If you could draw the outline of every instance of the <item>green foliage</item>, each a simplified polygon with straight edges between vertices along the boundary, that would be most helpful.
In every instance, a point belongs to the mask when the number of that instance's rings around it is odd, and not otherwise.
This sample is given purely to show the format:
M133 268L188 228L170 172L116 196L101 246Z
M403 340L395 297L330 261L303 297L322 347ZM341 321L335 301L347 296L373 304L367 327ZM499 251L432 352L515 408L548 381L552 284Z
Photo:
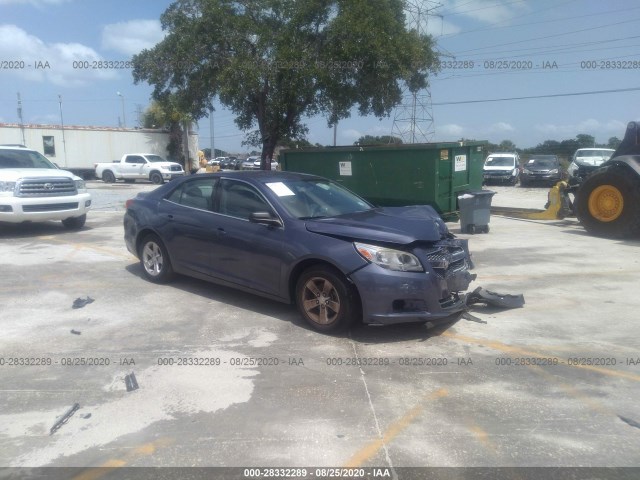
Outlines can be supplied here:
M162 99L152 102L143 114L142 120L144 128L157 128L169 130L169 142L167 148L167 152L169 159L185 165L185 156L183 152L183 143L185 139L183 124L191 124L191 116L179 108L175 97L166 94Z
M147 82L154 87L153 97L158 100L172 98L179 111L188 112L195 120L204 117L216 98L236 115L236 124L244 131L250 131L245 144L262 146L263 167L282 138L303 139L308 129L301 119L318 114L325 115L330 126L349 116L355 106L361 115L387 116L400 101L403 83L415 91L427 85L428 74L438 68L438 60L431 37L406 30L402 0L255 0L243 2L224 0L175 0L161 16L161 23L167 35L159 44L133 57L133 75L135 83Z
M398 145L403 143L401 138L396 137L387 135L383 136L376 136L366 135L359 138L353 145L388 145L393 144Z
M617 137L613 136L615 137L610 137L606 146L607 146L607 148L617 149L621 142L621 140Z

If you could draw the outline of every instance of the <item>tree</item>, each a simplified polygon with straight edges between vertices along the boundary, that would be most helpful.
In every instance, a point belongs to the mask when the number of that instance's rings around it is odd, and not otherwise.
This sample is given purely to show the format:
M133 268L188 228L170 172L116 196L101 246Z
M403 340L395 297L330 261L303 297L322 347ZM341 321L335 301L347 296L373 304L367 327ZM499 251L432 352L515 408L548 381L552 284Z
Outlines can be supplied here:
M167 146L167 151L169 159L174 160L183 165L187 171L189 158L188 143L188 132L190 124L192 123L190 115L180 110L176 105L175 99L172 96L168 95L157 101L152 102L143 114L143 126L146 128L166 128L169 132L169 142Z
M275 148L281 138L302 138L308 130L302 119L318 114L325 115L329 128L341 119L348 118L353 107L357 107L360 114L384 118L401 101L402 87L406 84L412 92L426 87L428 74L438 69L438 59L430 36L406 29L402 0L257 0L238 2L223 0L175 0L161 16L161 24L167 34L161 43L132 57L134 83L147 82L154 87L153 98L174 95L179 107L196 119L206 116L216 97L236 115L236 123L241 130L250 131L246 143L262 145L262 167L268 169Z
M386 145L393 144L398 145L403 143L401 138L396 137L387 135L383 136L376 136L366 135L359 138L353 145Z
M618 137L614 136L615 137L610 137L606 146L608 147L606 148L616 149L620 145L621 141Z
M587 134L579 134L576 136L576 140L579 145L579 148L587 148L594 147L596 143L595 141L595 137Z
M508 140L504 140L499 144L499 148L501 151L510 152L515 152L516 150L516 146L512 141Z

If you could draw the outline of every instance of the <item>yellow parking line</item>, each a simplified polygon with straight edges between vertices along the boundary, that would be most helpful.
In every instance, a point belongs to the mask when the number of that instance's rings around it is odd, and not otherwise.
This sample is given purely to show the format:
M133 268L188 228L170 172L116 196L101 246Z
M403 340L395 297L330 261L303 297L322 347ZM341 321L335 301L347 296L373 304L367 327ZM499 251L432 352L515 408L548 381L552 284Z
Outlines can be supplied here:
M114 257L132 259L132 255L127 252L126 254L108 248L90 245L81 243L64 241L59 239L48 236L42 236L40 237L36 237L40 240L44 240L63 245L67 245L74 248L76 250L86 249L109 255Z
M441 336L469 343L474 343L483 345L492 349L525 357L548 358L553 354L547 354L526 350L519 347L508 345L498 341L475 338L444 331L439 335ZM563 364L563 366L591 371L608 376L622 378L633 381L640 382L640 375L638 375L622 371L613 370L596 366L586 365L569 365Z
M80 474L72 478L72 480L96 480L110 473L112 470L126 466L134 460L139 457L152 455L158 448L167 446L173 444L173 439L169 438L162 438L156 441L137 446L123 459L112 459L108 460L99 466L94 468L91 468Z
M349 461L345 464L345 468L357 468L376 455L383 446L389 443L399 434L404 430L424 411L425 405L422 403L417 405L410 410L402 417L391 425L384 433L382 437L373 441L354 454ZM447 389L441 389L426 396L423 401L429 401L444 397L448 395Z

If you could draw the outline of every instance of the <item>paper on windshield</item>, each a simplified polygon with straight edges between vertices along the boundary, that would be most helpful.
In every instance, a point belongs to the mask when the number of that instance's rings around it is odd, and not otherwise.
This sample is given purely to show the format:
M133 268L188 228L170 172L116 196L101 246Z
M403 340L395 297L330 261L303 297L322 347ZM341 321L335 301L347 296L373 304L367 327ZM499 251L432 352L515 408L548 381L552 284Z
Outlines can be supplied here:
M296 194L288 188L284 183L280 182L274 182L265 184L278 196L280 197L287 196L291 196Z

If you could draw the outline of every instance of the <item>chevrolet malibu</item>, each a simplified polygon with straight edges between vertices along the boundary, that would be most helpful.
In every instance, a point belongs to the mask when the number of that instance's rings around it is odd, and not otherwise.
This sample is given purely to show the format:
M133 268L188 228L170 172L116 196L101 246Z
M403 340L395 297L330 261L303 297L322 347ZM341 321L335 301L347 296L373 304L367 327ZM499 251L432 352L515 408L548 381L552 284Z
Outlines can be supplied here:
M125 239L128 250L139 258L145 278L153 282L166 283L177 273L231 287L279 301L296 304L303 318L317 331L338 332L357 320L378 325L412 322L435 322L448 319L465 308L459 293L467 289L472 277L469 271L471 264L466 241L454 238L436 212L430 206L417 206L377 208L338 184L321 177L289 172L261 171L241 171L197 175L175 180L128 201L124 221Z

